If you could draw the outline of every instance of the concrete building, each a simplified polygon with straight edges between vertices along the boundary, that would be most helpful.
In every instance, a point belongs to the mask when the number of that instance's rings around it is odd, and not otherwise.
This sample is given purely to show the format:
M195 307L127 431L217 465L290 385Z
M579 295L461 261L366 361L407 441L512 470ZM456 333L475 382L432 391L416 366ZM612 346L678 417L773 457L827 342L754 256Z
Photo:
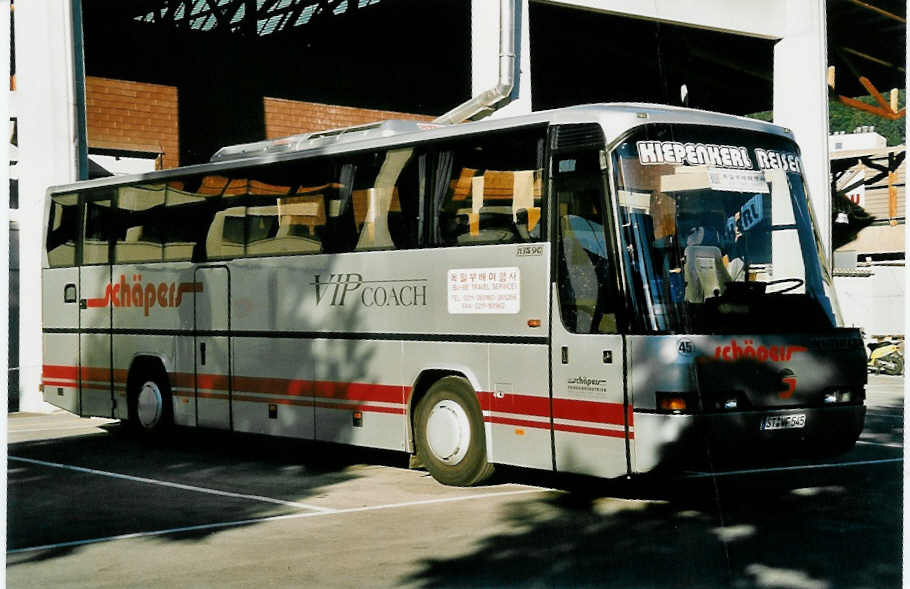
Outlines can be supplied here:
M15 2L16 86L12 116L17 119L19 198L11 217L19 231L19 386L22 410L43 409L38 388L42 363L40 281L43 198L47 187L89 177L89 154L107 157L106 166L168 167L204 161L220 145L403 115L432 118L496 83L498 73L499 3L491 0L291 0L258 3L247 0L139 0L123 3L110 0L48 0ZM694 0L682 3L671 0L517 0L515 23L517 82L509 104L491 116L505 116L572 103L610 101L668 102L736 114L773 110L774 121L793 130L801 146L817 218L830 219L827 112L828 22L840 31L844 22L893 22L854 3L827 3L823 0ZM873 55L890 47L884 44L859 52ZM836 20L825 6L837 8Z

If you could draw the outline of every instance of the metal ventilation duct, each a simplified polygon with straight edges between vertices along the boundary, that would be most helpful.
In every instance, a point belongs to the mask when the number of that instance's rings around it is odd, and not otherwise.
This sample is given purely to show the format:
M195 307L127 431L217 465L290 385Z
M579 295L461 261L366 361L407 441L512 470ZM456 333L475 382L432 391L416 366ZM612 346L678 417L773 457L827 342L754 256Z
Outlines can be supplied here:
M515 2L520 0L500 0L500 39L499 62L499 80L496 85L478 94L471 99L435 119L434 123L447 124L456 124L472 118L483 118L509 102L502 102L509 98L514 86L515 74L515 45L516 13Z

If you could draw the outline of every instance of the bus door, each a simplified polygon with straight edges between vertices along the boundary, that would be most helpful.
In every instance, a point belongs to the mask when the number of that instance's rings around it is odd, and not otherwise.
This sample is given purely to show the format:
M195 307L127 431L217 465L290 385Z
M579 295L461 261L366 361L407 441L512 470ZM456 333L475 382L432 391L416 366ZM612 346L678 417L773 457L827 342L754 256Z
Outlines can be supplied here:
M232 429L231 392L231 371L230 306L230 273L226 266L197 267L194 276L194 287L195 394L198 426L220 429Z
M114 224L110 198L85 201L83 221L82 264L79 270L79 303L80 415L114 417L111 365L112 292L111 287L111 240Z
M554 270L551 350L552 380L552 415L556 470L605 477L625 475L628 471L628 431L624 378L624 339L618 332L617 318L621 303L619 296L616 259L607 228L609 216L600 151L596 144L554 151L551 170L552 192L556 202L554 218Z

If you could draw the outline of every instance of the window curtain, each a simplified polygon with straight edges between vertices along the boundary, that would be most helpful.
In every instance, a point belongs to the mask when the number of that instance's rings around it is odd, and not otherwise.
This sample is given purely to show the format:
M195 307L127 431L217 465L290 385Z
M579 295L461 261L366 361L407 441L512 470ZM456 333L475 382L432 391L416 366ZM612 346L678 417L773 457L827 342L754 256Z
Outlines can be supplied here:
M435 244L442 244L441 228L439 224L439 214L447 196L454 163L454 152L450 151L437 153L437 162L434 186L432 207L433 215L433 235Z

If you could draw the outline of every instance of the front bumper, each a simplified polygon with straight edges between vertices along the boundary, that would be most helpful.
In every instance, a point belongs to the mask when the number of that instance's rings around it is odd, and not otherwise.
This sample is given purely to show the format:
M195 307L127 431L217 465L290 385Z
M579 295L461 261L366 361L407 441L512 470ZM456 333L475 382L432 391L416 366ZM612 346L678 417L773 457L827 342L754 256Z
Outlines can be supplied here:
M712 468L718 465L744 464L756 461L780 461L808 454L836 454L850 449L863 429L866 410L865 405L841 405L829 407L795 408L700 414L671 414L637 411L633 414L635 435L632 465L634 473L644 473L657 470L679 470L689 468ZM805 426L801 428L762 430L762 422L769 416L805 415Z

